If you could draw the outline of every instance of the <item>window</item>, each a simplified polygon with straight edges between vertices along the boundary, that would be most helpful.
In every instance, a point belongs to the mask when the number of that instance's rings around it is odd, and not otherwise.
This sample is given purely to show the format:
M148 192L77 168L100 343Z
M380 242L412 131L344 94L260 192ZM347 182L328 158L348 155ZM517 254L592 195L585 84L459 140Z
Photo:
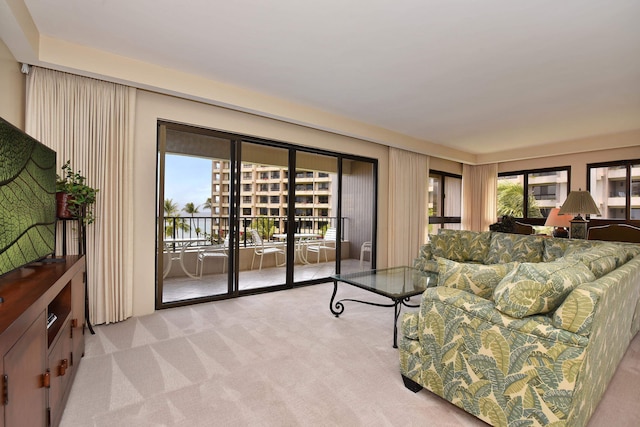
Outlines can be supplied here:
M461 215L461 202L462 180L461 176L432 170L429 174L429 192L428 196L429 208L429 234L435 234L439 228L443 228L460 229Z
M591 218L630 220L640 220L640 160L621 161L587 165L588 188L602 215L591 215Z
M570 167L562 167L525 171L501 173L498 177L497 213L499 218L506 215L518 218L546 218L552 208L560 207L567 197L569 186Z

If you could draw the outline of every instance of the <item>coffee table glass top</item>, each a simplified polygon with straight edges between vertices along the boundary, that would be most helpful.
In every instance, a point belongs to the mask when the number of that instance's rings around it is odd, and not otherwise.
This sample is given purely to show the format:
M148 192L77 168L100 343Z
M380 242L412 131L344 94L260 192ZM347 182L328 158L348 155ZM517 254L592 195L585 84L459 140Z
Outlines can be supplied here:
M397 299L420 294L427 288L437 285L438 274L417 269L410 267L404 266L402 267L397 267L342 274L330 276L332 279L350 284L388 297L393 299Z

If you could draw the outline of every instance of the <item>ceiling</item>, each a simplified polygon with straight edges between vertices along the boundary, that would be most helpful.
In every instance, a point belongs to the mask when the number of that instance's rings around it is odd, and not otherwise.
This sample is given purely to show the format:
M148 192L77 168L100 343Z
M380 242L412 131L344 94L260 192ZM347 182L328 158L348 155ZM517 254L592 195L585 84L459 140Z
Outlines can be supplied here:
M335 0L313 1L287 0L189 0L0 0L0 13L12 15L1 19L0 36L19 62L44 63L60 69L74 69L73 59L47 60L51 39L129 58L210 81L222 83L396 133L418 140L478 155L597 135L640 129L640 0L519 0ZM110 78L106 65L101 75Z

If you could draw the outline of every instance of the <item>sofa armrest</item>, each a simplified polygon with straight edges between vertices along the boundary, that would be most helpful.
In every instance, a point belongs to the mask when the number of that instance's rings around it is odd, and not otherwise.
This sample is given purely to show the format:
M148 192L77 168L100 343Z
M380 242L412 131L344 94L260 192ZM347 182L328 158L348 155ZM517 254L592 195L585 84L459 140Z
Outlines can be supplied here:
M401 325L401 330L402 336L412 340L419 340L418 328L418 324L419 316L417 312L413 312L411 313L405 313L402 318Z
M423 293L418 324L419 343L403 337L400 348L401 374L492 425L505 426L520 419L533 424L548 425L566 420L574 403L574 392L589 343L589 338L554 327L548 316L533 316L523 319L514 319L499 312L492 302L463 291L440 286L428 289Z

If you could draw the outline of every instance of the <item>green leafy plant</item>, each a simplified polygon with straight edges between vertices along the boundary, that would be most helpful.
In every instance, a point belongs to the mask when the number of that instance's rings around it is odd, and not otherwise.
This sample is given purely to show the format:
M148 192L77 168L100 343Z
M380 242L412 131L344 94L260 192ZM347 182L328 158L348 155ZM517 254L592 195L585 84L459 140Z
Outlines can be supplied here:
M86 224L92 224L95 220L93 209L97 196L99 190L86 185L86 178L81 175L80 171L74 171L70 164L70 160L68 160L62 167L62 175L57 175L56 188L56 192L67 194L67 208L72 218L82 218Z

